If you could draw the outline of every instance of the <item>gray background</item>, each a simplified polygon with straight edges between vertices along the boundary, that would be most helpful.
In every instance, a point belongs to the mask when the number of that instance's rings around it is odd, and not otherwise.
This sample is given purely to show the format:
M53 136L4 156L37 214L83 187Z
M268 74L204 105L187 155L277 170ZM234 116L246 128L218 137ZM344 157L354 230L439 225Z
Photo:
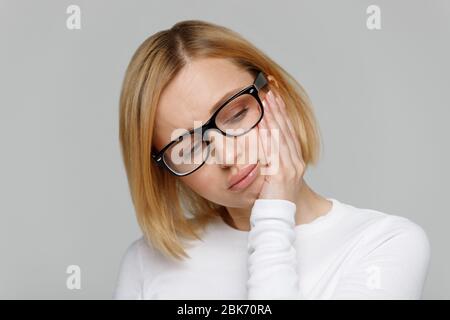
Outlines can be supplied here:
M450 40L450 1L221 1L0 1L0 162L0 298L108 299L112 296L121 258L128 245L140 235L130 198L118 145L118 97L125 69L136 47L151 34L184 19L202 19L224 25L238 31L282 65L304 86L313 101L324 144L322 157L318 166L305 175L316 192L355 206L374 209L406 217L421 225L427 231L432 247L432 260L423 298L450 298L450 285L448 244L450 240L447 194L450 177L449 126ZM366 28L366 9L371 3L381 7L382 30L371 31ZM66 267L72 264L81 266L82 290L67 290L66 285ZM81 6L81 30L68 30L66 9L71 3Z

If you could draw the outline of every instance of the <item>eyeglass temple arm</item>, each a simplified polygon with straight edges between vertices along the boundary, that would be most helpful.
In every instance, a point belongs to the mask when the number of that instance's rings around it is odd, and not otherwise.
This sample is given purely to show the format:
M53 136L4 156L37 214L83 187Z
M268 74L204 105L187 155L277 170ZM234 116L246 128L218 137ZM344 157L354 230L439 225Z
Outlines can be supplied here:
M265 86L268 82L263 73L264 72L259 72L259 73L254 83L255 87L259 90Z

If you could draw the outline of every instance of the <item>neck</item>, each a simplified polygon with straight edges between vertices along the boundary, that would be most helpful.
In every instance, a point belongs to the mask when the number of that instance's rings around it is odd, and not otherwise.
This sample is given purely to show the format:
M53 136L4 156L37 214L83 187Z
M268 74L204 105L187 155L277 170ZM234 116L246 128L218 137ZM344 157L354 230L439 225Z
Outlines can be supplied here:
M324 215L330 211L333 203L316 193L307 185L306 181L303 181L301 189L295 202L296 206L296 215L295 219L296 225L305 224L309 223L320 216ZM229 216L225 222L239 230L246 231L250 231L250 223L251 207L247 208L227 208Z

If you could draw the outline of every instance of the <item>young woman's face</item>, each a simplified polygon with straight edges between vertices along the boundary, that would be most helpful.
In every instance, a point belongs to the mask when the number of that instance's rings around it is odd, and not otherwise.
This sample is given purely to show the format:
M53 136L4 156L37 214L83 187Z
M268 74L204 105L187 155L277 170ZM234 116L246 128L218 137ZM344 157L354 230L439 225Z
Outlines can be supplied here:
M154 142L155 147L160 150L171 141L171 136L174 130L196 128L204 124L212 116L210 109L225 97L229 96L254 82L254 76L227 60L209 58L194 61L185 66L177 76L164 90L161 97L156 116L156 124ZM216 131L210 132L214 145L215 152L209 156L218 160L214 162L211 158L200 168L189 175L182 177L177 177L191 189L201 196L215 203L228 207L242 208L248 207L257 199L263 183L264 177L261 173L262 159L263 155L258 137L257 126L246 134L236 137L226 137ZM235 190L229 189L229 179L245 168L256 163L248 158L250 153L254 153L258 163L256 171L256 177L251 184L243 189ZM234 146L234 150L228 146L225 150L225 145Z

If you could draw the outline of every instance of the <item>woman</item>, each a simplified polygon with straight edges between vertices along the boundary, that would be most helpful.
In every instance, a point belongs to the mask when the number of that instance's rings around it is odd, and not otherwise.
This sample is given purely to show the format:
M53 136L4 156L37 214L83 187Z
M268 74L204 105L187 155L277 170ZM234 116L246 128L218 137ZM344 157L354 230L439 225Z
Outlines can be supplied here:
M132 243L124 255L114 298L119 299L412 299L420 298L428 267L430 251L428 239L422 228L405 218L367 209L357 208L334 199L321 196L310 188L303 177L308 165L317 163L319 148L319 134L309 99L303 89L285 70L238 34L226 28L206 22L190 20L177 23L171 29L158 32L144 41L133 56L126 72L120 99L120 141L132 199L143 236Z

